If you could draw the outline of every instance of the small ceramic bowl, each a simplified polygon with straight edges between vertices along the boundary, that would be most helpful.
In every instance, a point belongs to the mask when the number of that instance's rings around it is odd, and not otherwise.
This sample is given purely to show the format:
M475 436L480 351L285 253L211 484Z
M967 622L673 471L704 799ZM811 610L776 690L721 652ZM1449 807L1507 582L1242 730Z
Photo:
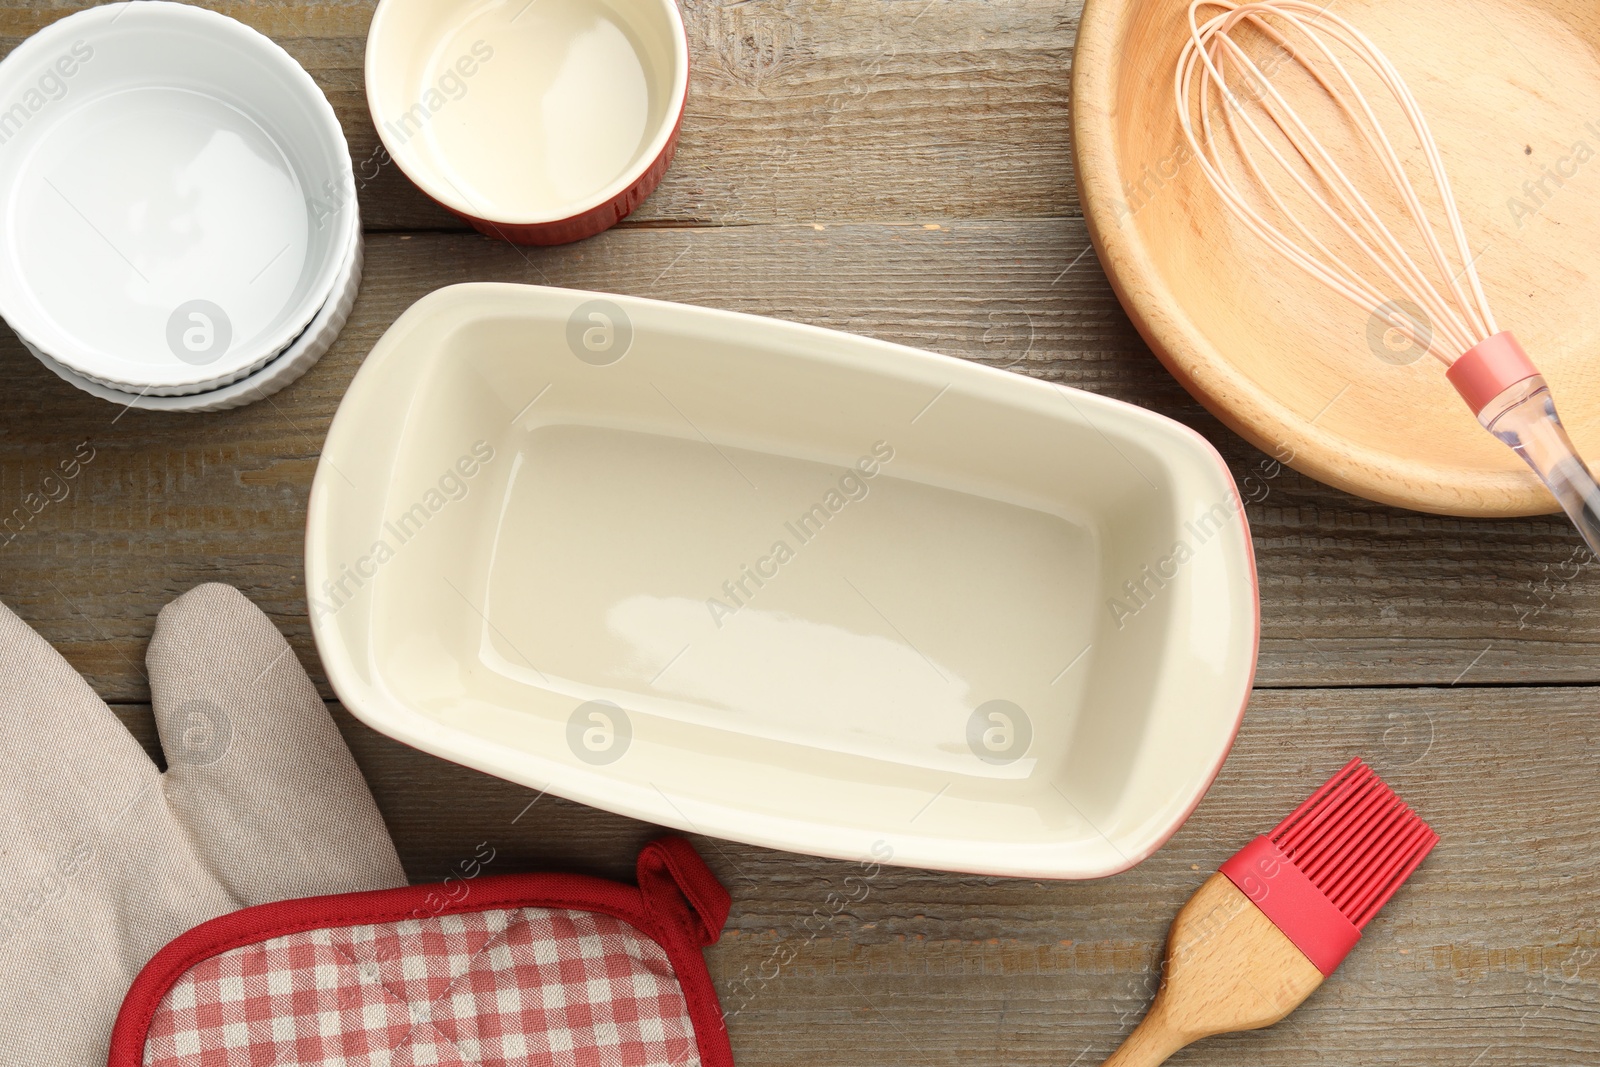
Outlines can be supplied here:
M333 419L310 497L307 531L308 606L321 659L343 704L373 728L455 762L653 823L794 851L996 875L1090 879L1125 869L1152 853L1193 811L1232 745L1250 689L1260 625L1251 540L1232 476L1206 440L1175 421L1112 399L885 342L770 319L621 296L506 284L464 284L436 291L402 314L363 363Z
M205 391L247 376L288 347L327 302L359 232L351 162L342 131L325 97L302 68L271 40L225 15L163 0L92 7L47 26L0 61L0 312L21 338L84 378L127 392L159 396Z
M158 411L212 412L242 407L278 392L306 373L325 353L341 331L355 302L362 272L363 250L358 240L336 281L334 294L308 326L282 353L254 372L235 381L210 390L182 395L143 395L117 390L79 375L25 341L24 346L50 370L75 387L122 407Z
M660 183L675 150L688 85L688 48L675 0L494 0L466 5L442 0L380 0L369 33L364 68L371 115L388 154L424 193L486 234L528 244L561 244L597 234L629 214Z

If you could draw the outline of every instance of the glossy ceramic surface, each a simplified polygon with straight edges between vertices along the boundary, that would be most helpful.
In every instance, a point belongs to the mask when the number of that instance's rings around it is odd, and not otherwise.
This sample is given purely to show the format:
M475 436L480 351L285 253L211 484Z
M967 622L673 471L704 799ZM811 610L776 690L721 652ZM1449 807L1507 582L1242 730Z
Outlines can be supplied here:
M204 9L156 0L91 8L54 23L16 48L0 66L0 312L19 335L79 375L113 386L162 395L207 389L247 375L287 347L327 301L358 232L350 159L337 119L316 84L278 45L241 23Z
M415 183L438 202L478 224L484 232L529 241L573 240L613 224L650 192L669 162L687 90L688 56L684 30L674 0L495 0L462 5L444 0L382 0L372 22L366 54L366 82L372 117L388 152Z
M1259 631L1253 555L1232 479L1211 446L1184 426L1130 405L925 352L792 323L618 296L499 284L469 284L440 289L405 312L368 356L336 415L311 494L307 570L314 633L328 674L345 705L373 727L448 759L647 821L786 849L851 858L891 849L895 863L998 874L1091 878L1126 868L1155 850L1193 809L1230 748L1249 689Z
M279 355L254 372L234 382L202 392L171 396L131 393L81 377L24 340L23 345L50 370L75 387L119 406L158 411L210 412L238 408L278 392L305 374L332 345L348 318L358 292L362 272L363 248L358 240L335 282L335 292L304 331Z

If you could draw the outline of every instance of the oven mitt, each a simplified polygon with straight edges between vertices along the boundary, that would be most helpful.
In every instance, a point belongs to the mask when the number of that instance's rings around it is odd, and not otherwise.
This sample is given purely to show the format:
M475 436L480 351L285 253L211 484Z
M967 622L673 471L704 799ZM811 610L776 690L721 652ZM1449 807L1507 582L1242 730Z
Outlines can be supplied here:
M320 698L284 639L260 611L231 587L208 583L181 596L160 613L146 659L157 727L169 768L164 774L78 673L6 607L0 607L0 1064L104 1065L116 1011L138 971L164 944L196 925L239 908L292 897L405 885L404 874L370 793Z
M421 1067L733 1067L731 1047L702 949L717 940L729 913L730 897L686 840L670 836L647 844L638 856L636 886L565 873L483 876L477 863L444 884L280 902L234 912L191 930L161 950L135 980L116 1022L109 1067Z

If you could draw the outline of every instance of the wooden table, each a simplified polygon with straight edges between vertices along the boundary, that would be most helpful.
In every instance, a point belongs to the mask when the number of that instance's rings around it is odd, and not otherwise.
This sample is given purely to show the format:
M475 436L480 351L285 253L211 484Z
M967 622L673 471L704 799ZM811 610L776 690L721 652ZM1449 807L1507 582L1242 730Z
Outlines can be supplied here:
M1175 386L1129 325L1089 248L1070 170L1067 84L1079 4L1068 0L683 0L695 67L680 151L666 182L630 221L597 239L554 250L519 249L475 235L425 200L393 166L373 168L377 139L364 105L361 65L370 1L217 5L280 41L316 78L336 107L364 176L367 273L353 316L336 346L309 375L270 401L216 416L123 413L58 381L6 332L0 340L0 512L8 512L84 440L95 455L71 489L0 546L0 597L63 652L154 750L141 657L160 606L200 581L232 582L273 616L328 699L376 793L413 880L438 879L488 841L500 872L559 867L625 878L648 826L528 791L411 751L355 723L332 699L308 633L301 548L307 492L328 421L364 354L401 310L438 285L465 280L545 282L718 306L852 330L1131 400L1197 427L1260 489L1247 509L1260 565L1263 627L1257 689L1235 751L1199 811L1169 845L1132 872L1099 882L1066 885L885 868L866 899L833 916L827 900L854 866L697 838L736 900L725 938L708 955L727 1002L736 1054L743 1065L1096 1064L1138 1018L1155 986L1161 941L1171 916L1207 872L1346 759L1360 752L1442 832L1443 843L1332 982L1279 1028L1194 1047L1173 1063L1443 1067L1600 1063L1600 796L1595 787L1600 741L1600 579L1564 519L1468 522L1377 507L1270 465ZM61 16L71 5L9 3L0 8L0 49Z

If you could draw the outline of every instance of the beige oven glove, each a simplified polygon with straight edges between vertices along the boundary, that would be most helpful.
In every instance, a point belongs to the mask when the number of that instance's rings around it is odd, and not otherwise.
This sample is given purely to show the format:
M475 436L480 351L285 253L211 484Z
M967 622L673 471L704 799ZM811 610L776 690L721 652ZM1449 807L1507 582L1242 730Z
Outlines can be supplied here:
M103 1067L117 1009L138 970L165 943L201 922L245 906L296 897L400 886L405 876L370 793L322 702L287 643L263 614L233 588L208 583L180 597L161 611L146 659L155 717L168 768L164 774L77 672L12 612L0 604L0 1064Z

